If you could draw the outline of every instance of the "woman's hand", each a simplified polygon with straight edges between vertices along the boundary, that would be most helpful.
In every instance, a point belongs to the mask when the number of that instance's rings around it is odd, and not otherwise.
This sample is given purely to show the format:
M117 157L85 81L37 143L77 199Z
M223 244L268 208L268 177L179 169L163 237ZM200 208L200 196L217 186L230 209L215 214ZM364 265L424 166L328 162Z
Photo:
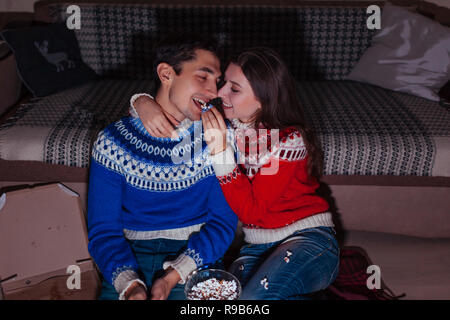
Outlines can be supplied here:
M175 130L163 112L160 105L154 100L146 96L141 96L135 101L134 106L145 128L153 137L164 137L179 138Z
M201 115L204 131L204 136L212 155L218 154L226 149L226 134L227 128L224 120L222 116L218 110L214 106L211 109L205 112Z

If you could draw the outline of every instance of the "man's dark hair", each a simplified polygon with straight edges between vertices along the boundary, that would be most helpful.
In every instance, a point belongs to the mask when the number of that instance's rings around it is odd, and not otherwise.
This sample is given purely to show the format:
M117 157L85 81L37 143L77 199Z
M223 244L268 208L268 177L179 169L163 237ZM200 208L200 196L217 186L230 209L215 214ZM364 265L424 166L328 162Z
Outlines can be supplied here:
M156 91L158 90L161 83L157 73L157 66L162 62L169 64L178 76L182 72L182 64L187 61L191 61L196 58L195 51L201 49L211 52L218 56L217 49L217 41L213 37L189 33L179 33L175 34L172 34L161 40L156 46L153 67Z

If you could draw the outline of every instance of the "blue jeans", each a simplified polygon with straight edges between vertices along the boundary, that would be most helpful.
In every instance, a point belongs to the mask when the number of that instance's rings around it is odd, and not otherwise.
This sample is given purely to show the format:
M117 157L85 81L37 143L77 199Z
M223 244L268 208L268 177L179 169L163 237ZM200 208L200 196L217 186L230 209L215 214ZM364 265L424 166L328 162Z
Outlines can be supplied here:
M159 239L152 240L133 240L129 242L139 265L141 274L141 278L146 284L148 290L147 295L149 299L151 298L150 293L153 281L164 274L163 267L162 267L165 260L174 260L187 245L187 241L181 240ZM111 284L104 280L103 279L101 292L98 298L100 300L116 300L119 298L119 294ZM172 290L167 300L185 300L184 285L177 284Z
M287 238L280 241L263 244L249 244L242 247L238 257L231 265L229 269L241 282L243 289L240 300L293 300L308 299L307 294L325 289L333 282L337 276L339 264L339 248L335 236L334 228L324 227L316 227L297 231Z

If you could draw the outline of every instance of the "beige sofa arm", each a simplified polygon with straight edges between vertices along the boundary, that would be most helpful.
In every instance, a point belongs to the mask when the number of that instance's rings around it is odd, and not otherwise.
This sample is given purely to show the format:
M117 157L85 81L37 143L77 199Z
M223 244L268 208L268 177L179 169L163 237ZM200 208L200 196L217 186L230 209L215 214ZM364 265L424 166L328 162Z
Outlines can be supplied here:
M22 83L17 71L16 62L15 58L5 42L0 40L0 83L2 84L2 88L0 91L0 116L4 113L13 105L19 100L21 93Z

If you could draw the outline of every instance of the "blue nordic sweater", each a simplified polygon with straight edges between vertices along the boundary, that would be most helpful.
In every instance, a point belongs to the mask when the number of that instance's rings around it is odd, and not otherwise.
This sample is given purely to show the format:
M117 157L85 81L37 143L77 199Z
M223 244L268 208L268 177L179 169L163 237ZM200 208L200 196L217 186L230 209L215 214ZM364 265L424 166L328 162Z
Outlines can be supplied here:
M186 118L178 127L179 139L153 137L148 134L139 118L134 119L125 117L100 132L93 146L90 170L90 177L88 199L88 223L89 251L106 280L113 284L119 292L125 288L114 281L124 272L131 272L136 275L139 268L135 257L126 239L151 239L161 237L175 239L189 239L186 250L178 258L174 266L184 280L189 272L201 265L213 263L222 256L232 242L237 224L237 218L226 202L213 170L208 148L203 139L201 121L192 122Z

